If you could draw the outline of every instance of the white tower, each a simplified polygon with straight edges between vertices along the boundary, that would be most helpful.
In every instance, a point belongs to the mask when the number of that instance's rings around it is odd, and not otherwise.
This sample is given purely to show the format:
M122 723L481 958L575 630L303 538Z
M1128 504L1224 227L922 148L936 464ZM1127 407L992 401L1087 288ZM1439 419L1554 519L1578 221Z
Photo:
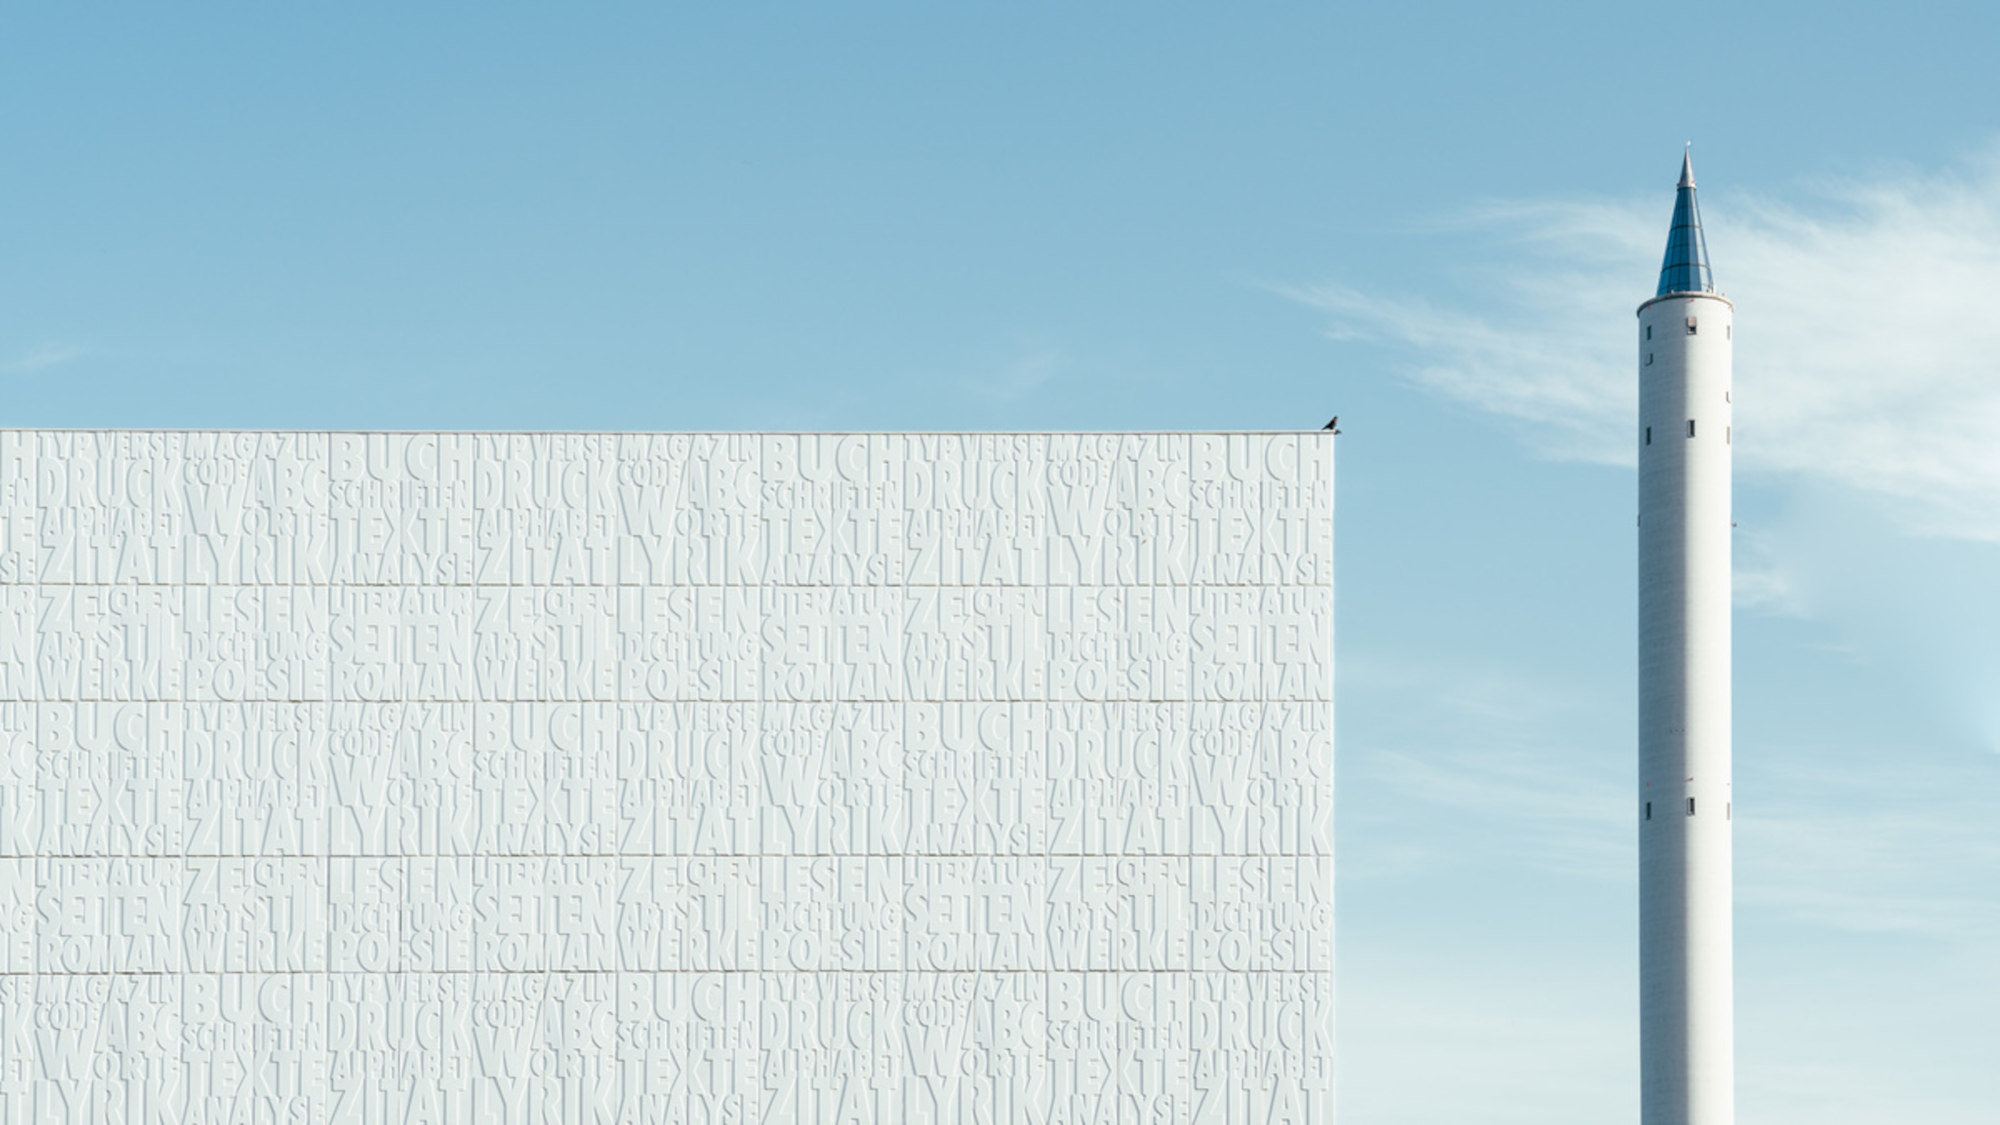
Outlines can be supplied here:
M1715 291L1707 258L1690 159L1685 158L1657 294L1639 307L1640 343L1639 574L1639 800L1642 1125L1732 1125L1734 1118L1731 791L1732 304Z

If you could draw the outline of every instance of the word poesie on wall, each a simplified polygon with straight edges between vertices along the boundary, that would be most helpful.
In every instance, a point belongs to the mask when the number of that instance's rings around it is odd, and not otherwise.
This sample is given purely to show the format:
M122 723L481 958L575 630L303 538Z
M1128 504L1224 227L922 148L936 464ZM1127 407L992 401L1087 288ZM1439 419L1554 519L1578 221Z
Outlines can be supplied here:
M1332 1120L1333 475L1331 434L385 434L0 431L0 1122L972 1123L1315 1122Z

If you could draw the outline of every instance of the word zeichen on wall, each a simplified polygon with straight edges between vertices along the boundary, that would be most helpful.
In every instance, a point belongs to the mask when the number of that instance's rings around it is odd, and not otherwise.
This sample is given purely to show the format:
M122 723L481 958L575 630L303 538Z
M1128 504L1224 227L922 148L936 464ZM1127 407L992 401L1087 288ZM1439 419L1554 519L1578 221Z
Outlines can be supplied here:
M687 435L0 432L0 1121L977 1122L1325 1121L1332 1118L1333 442L1329 434Z

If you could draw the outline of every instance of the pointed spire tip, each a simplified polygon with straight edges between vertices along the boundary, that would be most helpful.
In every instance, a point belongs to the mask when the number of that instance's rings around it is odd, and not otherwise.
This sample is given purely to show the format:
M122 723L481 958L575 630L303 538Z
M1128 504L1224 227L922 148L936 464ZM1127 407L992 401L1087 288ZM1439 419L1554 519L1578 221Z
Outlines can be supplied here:
M1714 293L1715 289L1709 264L1696 195L1694 175L1691 169L1691 141L1684 149L1683 164L1667 246L1660 273L1656 297L1674 293Z

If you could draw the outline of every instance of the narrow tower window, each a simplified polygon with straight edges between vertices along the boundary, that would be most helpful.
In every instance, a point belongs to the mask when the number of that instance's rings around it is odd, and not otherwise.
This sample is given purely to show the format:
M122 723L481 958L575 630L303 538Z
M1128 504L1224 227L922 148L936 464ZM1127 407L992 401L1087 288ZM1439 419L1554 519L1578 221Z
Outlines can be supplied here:
M1733 325L1725 326L1725 339L1729 339L1733 338Z
M1725 426L1725 444L1732 444L1732 438L1733 426Z
M1653 357L1652 353L1646 353L1645 365L1651 365L1653 361Z
M1644 804L1644 819L1649 820L1651 819L1651 802L1649 801Z
M1693 797L1689 797L1688 799L1687 816L1695 816L1695 803L1696 799Z
M1691 419L1688 422L1688 437L1692 438L1696 436L1696 425L1695 420Z
M1651 439L1651 428L1649 425L1645 430L1644 440L1645 444L1650 445Z
M1697 318L1691 317L1686 319L1686 326L1687 334L1691 336L1697 334Z
M1644 338L1650 340L1652 337L1651 325L1646 325L1644 332Z

